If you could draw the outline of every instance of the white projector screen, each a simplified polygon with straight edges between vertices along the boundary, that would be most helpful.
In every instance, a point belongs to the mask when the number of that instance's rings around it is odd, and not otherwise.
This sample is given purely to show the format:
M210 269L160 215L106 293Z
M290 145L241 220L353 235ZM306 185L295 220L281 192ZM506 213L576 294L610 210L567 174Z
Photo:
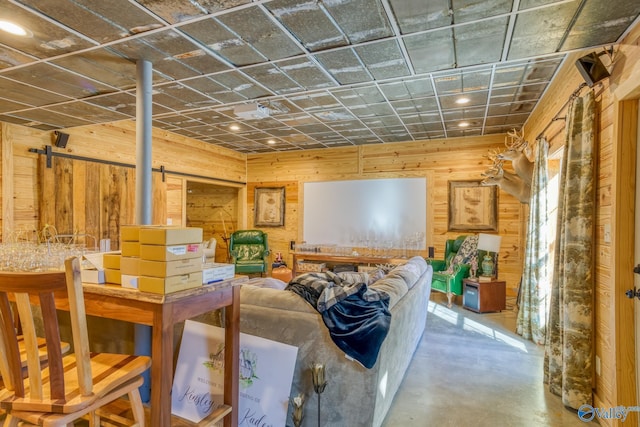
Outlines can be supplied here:
M367 240L379 244L391 244L396 248L402 247L402 242L408 238L419 239L419 248L424 250L426 246L426 178L403 178L318 182L309 182L304 184L303 240L310 244L336 244L342 246L362 246L361 243Z

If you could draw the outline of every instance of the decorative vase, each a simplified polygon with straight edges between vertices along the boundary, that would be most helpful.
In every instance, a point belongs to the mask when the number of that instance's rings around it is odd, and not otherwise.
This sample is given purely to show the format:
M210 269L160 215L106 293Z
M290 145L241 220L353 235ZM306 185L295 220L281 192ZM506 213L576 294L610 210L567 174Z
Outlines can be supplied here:
M494 264L493 257L488 253L486 253L482 261L482 271L484 276L493 276L494 272Z

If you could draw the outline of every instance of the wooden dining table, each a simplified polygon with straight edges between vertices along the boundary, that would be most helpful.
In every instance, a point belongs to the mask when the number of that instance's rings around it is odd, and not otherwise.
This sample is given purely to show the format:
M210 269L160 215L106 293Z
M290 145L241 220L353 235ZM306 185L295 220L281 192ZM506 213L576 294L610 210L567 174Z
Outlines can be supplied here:
M164 295L142 292L136 289L106 284L84 284L84 296L86 312L88 315L121 320L152 327L150 388L151 386L150 416L146 424L153 427L172 426L171 405L171 394L174 372L174 325L204 313L225 307L225 350L224 403L232 408L231 413L224 418L224 427L238 426L239 330L239 313L240 285L249 279L245 277L237 277L209 285ZM68 311L68 306L63 299L57 308Z

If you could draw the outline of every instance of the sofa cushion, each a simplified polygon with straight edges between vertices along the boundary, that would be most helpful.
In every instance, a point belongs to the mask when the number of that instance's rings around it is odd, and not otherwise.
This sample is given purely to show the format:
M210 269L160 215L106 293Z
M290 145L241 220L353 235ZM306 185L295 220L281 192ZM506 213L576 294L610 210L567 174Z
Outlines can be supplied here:
M292 292L287 292L277 289L269 288L265 288L248 284L243 284L241 288L240 301L242 305L252 305L273 308L293 312L316 313L318 312L302 298Z

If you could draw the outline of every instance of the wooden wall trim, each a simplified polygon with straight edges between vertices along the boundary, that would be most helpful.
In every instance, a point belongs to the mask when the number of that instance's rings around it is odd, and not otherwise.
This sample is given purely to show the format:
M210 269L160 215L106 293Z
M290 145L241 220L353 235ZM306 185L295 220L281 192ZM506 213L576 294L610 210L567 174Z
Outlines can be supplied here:
M2 239L9 235L14 228L14 200L13 196L14 192L14 177L13 145L9 142L5 136L8 129L7 125L3 123L0 128L1 154L1 176L2 181L1 185L2 197Z
M634 324L634 301L625 296L625 291L634 287L633 273L635 222L635 198L636 156L638 105L638 100L621 101L615 105L617 119L614 132L617 142L614 147L615 193L614 203L612 209L612 258L614 263L611 280L614 285L615 342L616 354L616 393L615 404L628 407L637 405L636 394L636 376ZM630 412L625 422L629 425L638 425L637 412Z

